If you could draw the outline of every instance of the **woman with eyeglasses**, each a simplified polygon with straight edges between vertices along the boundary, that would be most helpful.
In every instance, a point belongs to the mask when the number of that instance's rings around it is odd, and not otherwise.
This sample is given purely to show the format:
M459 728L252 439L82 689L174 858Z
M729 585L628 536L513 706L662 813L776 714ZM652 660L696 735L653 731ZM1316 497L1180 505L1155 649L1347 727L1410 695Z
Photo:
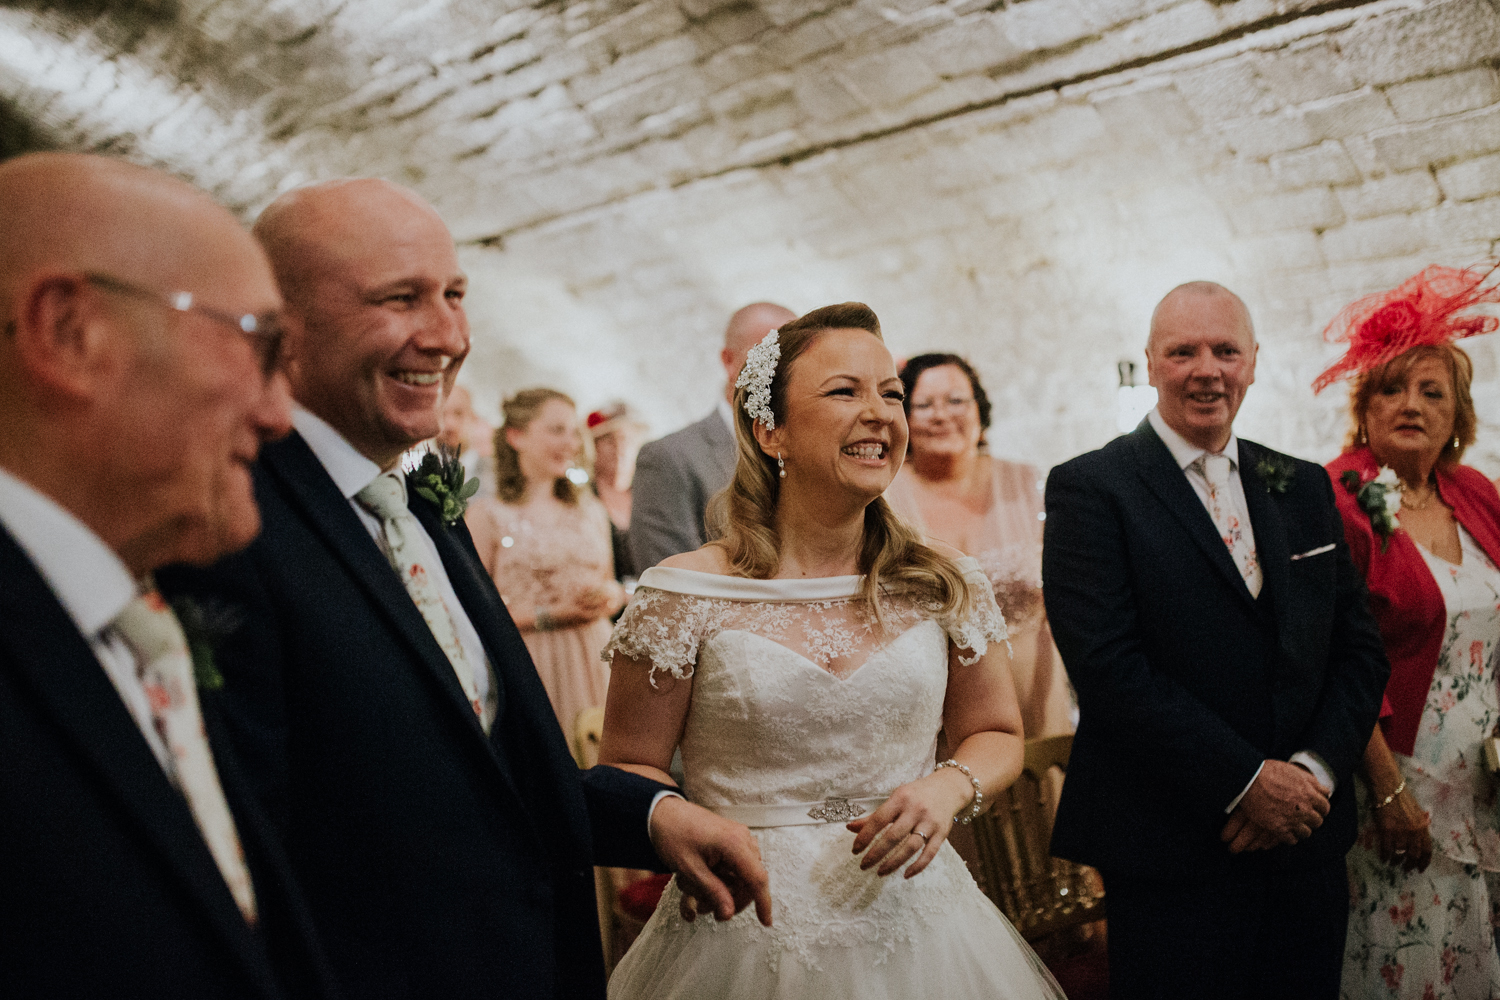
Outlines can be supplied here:
M930 538L940 540L976 558L986 573L1010 627L1011 667L1027 738L1072 732L1072 696L1046 621L1041 592L1042 478L1036 467L996 458L987 453L984 435L990 424L991 405L978 377L967 361L954 354L930 353L910 358L902 369L910 436L906 461L885 497L898 514Z

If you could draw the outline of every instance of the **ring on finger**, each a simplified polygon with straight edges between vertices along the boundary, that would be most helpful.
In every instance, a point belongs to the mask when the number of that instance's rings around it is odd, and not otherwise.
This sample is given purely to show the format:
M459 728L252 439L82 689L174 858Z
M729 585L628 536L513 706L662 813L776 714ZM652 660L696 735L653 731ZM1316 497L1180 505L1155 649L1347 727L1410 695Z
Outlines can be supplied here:
M919 837L924 841L924 849L929 842L929 835L922 833L915 829L910 833Z

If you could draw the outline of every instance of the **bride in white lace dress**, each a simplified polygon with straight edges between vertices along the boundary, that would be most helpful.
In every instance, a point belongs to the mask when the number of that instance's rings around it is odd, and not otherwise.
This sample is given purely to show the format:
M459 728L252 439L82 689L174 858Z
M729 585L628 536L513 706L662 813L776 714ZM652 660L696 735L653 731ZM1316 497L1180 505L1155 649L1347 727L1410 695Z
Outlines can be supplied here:
M664 781L673 750L681 744L687 798L750 828L769 876L770 899L729 918L757 889L730 878L716 919L695 920L699 898L670 884L658 909L609 982L611 1000L650 998L1043 998L1063 995L1034 954L977 887L946 838L956 817L967 818L1019 774L1022 752L1019 713L1007 666L1004 622L986 577L973 560L924 546L881 499L907 449L901 387L873 311L854 303L815 311L788 325L751 353L737 398L739 465L722 503L724 538L648 571L606 650L614 663L600 760ZM944 729L955 758L934 768L938 729Z

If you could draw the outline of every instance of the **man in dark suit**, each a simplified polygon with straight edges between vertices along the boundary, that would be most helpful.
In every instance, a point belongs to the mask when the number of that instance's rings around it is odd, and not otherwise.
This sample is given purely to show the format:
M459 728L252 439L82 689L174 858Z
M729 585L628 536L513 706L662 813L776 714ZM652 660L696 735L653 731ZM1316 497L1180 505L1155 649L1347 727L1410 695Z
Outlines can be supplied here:
M442 400L470 347L462 275L446 225L418 195L384 181L347 179L290 192L266 209L253 230L269 253L285 298L295 434L265 449L255 478L265 529L248 551L205 572L175 573L169 585L237 609L244 622L221 657L239 737L304 888L341 985L358 998L603 997L604 983L592 866L671 867L704 907L725 920L754 897L768 919L767 879L749 831L684 801L670 788L613 767L578 771L518 632L480 563L463 521L406 488L398 464L404 451L439 432Z
M762 340L769 331L795 319L797 315L782 306L761 302L743 307L730 318L720 356L726 375L725 390L714 411L692 424L642 447L638 455L632 486L632 510L628 541L634 566L638 574L673 555L696 550L708 540L704 516L709 499L729 484L737 459L731 407L737 379L749 350Z
M0 428L0 898L0 995L10 998L178 997L235 998L329 997L335 989L274 834L241 777L206 692L201 708L183 627L150 585L150 572L171 561L209 562L248 543L259 527L249 470L260 442L290 429L287 382L275 372L277 285L261 250L231 215L200 192L159 173L96 157L42 153L0 166Z
M1194 282L1171 291L1154 313L1146 354L1159 405L1134 432L1052 470L1046 493L1044 589L1050 624L1078 695L1081 717L1054 830L1053 853L1098 867L1109 893L1111 991L1114 997L1334 997L1338 994L1348 902L1343 858L1357 832L1352 773L1378 714L1388 667L1360 578L1350 562L1329 479L1321 468L1233 436L1232 421L1254 376L1257 349L1248 311L1236 296L1214 283Z

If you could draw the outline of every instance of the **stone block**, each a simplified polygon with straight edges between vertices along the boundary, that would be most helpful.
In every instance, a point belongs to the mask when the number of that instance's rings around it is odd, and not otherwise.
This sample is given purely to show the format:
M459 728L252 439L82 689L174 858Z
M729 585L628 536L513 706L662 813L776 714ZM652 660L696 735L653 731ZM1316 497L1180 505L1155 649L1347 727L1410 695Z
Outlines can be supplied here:
M798 68L794 75L794 91L795 99L810 119L816 122L830 122L865 112L868 108L861 97L852 92L844 82L823 67L808 65Z
M690 17L696 20L702 20L727 9L746 6L745 0L679 0L682 10Z
M1282 104L1267 88L1250 59L1244 57L1213 63L1207 66L1174 74L1173 79L1179 91L1196 114L1205 121L1219 121L1265 115L1279 110Z
M1231 203L1228 208L1232 224L1237 232L1246 235L1258 235L1289 231L1315 232L1332 228L1345 221L1343 212L1331 191L1325 188L1313 188L1297 192L1270 196Z
M666 38L679 34L687 26L687 18L675 0L646 0L630 7L623 13L601 24L592 30L606 40L610 50L619 55L635 52Z
M1355 187L1340 188L1336 193L1344 212L1352 219L1365 219L1385 215L1410 212L1430 208L1438 204L1442 195L1431 173L1424 170L1390 175Z
M1404 122L1421 121L1480 108L1500 101L1500 76L1492 66L1481 67L1391 86L1384 91L1398 119Z
M1087 14L1088 4L1078 0L1029 0L1023 3L1006 5L1002 13L1002 24L1005 35L1014 46L1023 51L1032 52L1045 51L1067 47L1092 33Z
M1153 81L1149 86L1103 91L1091 95L1090 101L1098 111L1106 127L1123 141L1134 144L1163 142L1196 131L1200 123L1176 88L1168 81Z
M1008 39L995 18L988 13L974 16L925 34L916 44L917 52L942 77L953 77L983 72L1013 64L1025 54Z
M1351 222L1322 233L1321 242L1323 254L1330 263L1405 256L1422 250L1430 244L1430 212L1388 216Z
M687 70L679 70L610 93L583 107L603 134L618 133L628 129L642 119L693 103L706 96L704 83L701 77Z
M1358 90L1359 85L1329 42L1277 50L1259 54L1255 61L1259 77L1270 91L1285 105L1300 104Z
M697 25L696 29L705 33L713 39L715 47L748 43L773 28L772 22L758 9L750 5L741 5L723 9Z
M773 64L766 56L761 46L753 44L744 44L726 47L716 52L698 66L714 90L736 84L752 78L774 72L781 68L778 64Z
M752 113L762 106L780 103L792 98L794 90L794 78L791 73L781 72L752 79L712 94L707 101L709 109L718 117L743 117Z
M1446 198L1456 201L1471 201L1500 192L1500 153L1459 162L1437 171L1437 182Z
M1273 176L1280 185L1290 190L1323 185L1351 185L1360 182L1359 172L1340 143L1330 140L1313 147L1271 156L1268 162Z
M1441 0L1411 9L1399 10L1357 25L1340 37L1339 48L1348 68L1363 84L1386 85L1469 68L1493 58L1500 49L1500 16L1486 0Z
M1326 265L1316 236L1310 232L1278 234L1234 241L1228 247L1235 270L1249 274L1314 269L1320 269Z
M773 32L761 43L768 57L779 65L789 68L801 65L813 57L832 50L843 44L843 39L834 29L827 18L815 17L780 32Z
M1264 159L1276 153L1305 147L1316 143L1319 138L1300 114L1284 112L1279 114L1227 121L1218 124L1218 132L1236 154L1254 159Z
M1362 92L1306 103L1298 109L1312 132L1322 139L1341 139L1349 136L1364 134L1396 123L1395 116L1381 91L1367 90Z
M793 25L809 21L848 0L758 0L759 7L773 23L779 26Z
M1430 164L1441 165L1495 151L1500 151L1500 105L1422 123L1415 123L1388 130L1373 137L1376 150L1381 159L1397 171L1425 167Z
M888 107L898 105L914 96L937 86L940 82L936 73L908 47L874 54L860 59L840 69L838 74L852 91L859 94L867 104L876 107Z

